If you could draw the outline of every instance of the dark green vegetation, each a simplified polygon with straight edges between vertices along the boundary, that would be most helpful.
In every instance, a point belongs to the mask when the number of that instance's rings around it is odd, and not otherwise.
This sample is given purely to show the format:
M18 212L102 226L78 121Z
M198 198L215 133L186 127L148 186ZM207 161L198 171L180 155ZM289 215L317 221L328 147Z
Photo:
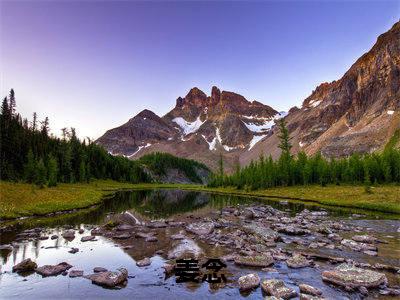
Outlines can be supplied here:
M111 179L119 181L138 182L146 182L150 180L139 164L122 157L115 157L109 154L101 147L90 141L81 141L77 138L75 130L64 128L62 138L57 138L49 135L49 121L47 116L43 122L38 121L35 112L31 124L15 111L15 95L12 89L10 95L2 101L0 120L1 144L0 164L2 180L23 181L36 184L42 187L46 185L53 186L60 182L66 183L87 182L93 179Z
M48 186L55 186L59 183L66 183L89 182L93 179L111 179L117 181L135 183L152 182L153 178L144 170L145 166L155 174L160 175L166 174L168 168L176 168L182 171L194 182L202 182L195 171L196 167L208 170L206 166L195 161L175 157L168 154L159 153L147 155L136 161L133 161L121 156L114 156L106 152L102 147L97 145L88 139L81 142L77 137L75 129L62 128L62 139L49 135L49 121L47 117L41 122L37 121L36 113L34 113L32 122L22 118L20 114L16 112L15 92L11 90L9 96L5 98L2 103L0 119L0 130L1 136L0 143L0 160L1 180L14 181L21 181L35 184L41 187Z
M140 158L138 161L147 167L155 174L159 176L166 175L168 170L175 168L180 170L184 172L187 177L194 183L202 183L202 179L198 176L198 170L202 169L206 171L209 171L208 167L203 164L198 162L194 160L185 159L176 157L170 154L157 152L157 153L148 154Z
M267 158L261 157L257 162L253 162L248 166L239 169L232 175L226 175L220 172L213 176L209 184L210 187L229 186L247 190L255 190L283 186L293 186L318 184L322 186L329 184L365 184L365 193L372 193L370 186L373 184L400 184L400 150L388 145L383 152L363 155L358 154L354 154L349 157L337 159L326 159L319 153L310 157L303 152L301 152L295 157L290 154L291 146L289 136L284 120L281 120L278 125L280 129L280 147L282 151L280 158L275 162L271 157ZM389 142L394 145L395 141Z

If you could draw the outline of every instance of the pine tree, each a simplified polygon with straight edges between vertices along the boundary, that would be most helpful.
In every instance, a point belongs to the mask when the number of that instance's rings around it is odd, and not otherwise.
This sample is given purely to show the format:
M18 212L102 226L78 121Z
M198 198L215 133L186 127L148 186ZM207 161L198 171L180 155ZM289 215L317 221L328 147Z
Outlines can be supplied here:
M282 150L282 154L286 156L290 156L290 150L292 147L290 140L289 132L287 128L286 123L283 118L278 121L278 124L280 132L280 133L278 136L280 140L280 144L277 146Z
M49 119L47 116L43 122L41 122L42 128L41 126L41 131L42 135L46 136L47 138L49 131Z
M56 186L57 184L57 175L58 171L57 162L55 158L51 155L50 156L48 162L48 186L51 187Z
M86 181L86 169L84 161L82 160L79 167L79 181L82 182Z
M33 113L32 126L32 130L34 133L37 129L37 113L35 112Z
M34 183L36 181L37 175L37 165L31 148L29 151L27 157L27 162L25 165L24 170L25 168L24 174L25 172L25 178L26 182L30 183Z
M35 182L35 184L42 188L46 185L47 171L42 158L41 158L37 164L37 176Z
M14 116L16 111L16 104L15 93L13 89L10 90L9 99L9 108L11 116Z

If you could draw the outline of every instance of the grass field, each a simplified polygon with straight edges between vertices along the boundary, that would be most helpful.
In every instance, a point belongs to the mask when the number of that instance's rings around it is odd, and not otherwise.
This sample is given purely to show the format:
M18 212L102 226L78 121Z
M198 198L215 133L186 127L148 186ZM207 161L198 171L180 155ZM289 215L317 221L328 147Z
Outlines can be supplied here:
M0 181L0 218L14 218L23 216L38 215L42 215L57 211L70 210L76 208L84 208L101 202L103 197L110 193L113 190L134 186L132 184L122 183L111 181L95 181L89 184L60 184L56 187L40 189L34 185L22 183L15 183Z
M125 189L176 188L180 189L204 191L227 194L262 197L289 199L314 202L327 205L366 209L395 214L400 214L400 186L388 185L373 187L372 194L367 194L362 186L306 186L271 188L266 190L252 191L245 191L232 188L209 188L198 185L166 184L133 184L110 181L95 181L89 184L60 184L56 187L40 189L32 185L21 183L12 183L2 181L0 185L0 218L14 218L24 216L47 214L53 212L87 207L101 202L103 197L116 190Z

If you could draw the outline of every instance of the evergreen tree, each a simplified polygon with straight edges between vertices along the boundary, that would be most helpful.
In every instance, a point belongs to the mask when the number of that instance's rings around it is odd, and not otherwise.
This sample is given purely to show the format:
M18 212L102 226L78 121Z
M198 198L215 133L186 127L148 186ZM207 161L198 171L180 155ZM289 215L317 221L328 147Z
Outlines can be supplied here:
M42 158L41 158L37 164L37 176L35 182L35 184L39 186L41 188L43 188L46 184L47 171Z
M9 99L9 109L11 116L14 116L16 112L16 104L15 93L13 89L10 90Z
M50 156L48 162L48 186L51 187L56 186L57 184L57 175L58 171L57 162L55 158L51 155Z
M25 165L25 181L29 183L33 183L36 181L37 175L37 168L35 159L33 153L31 149L30 148L27 157L27 162Z

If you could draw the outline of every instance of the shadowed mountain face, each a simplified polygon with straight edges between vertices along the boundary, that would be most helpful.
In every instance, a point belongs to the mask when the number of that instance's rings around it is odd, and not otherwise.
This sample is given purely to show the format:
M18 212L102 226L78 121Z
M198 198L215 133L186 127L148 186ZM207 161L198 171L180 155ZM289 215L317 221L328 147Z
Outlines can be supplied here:
M146 109L120 127L108 131L96 141L113 154L136 158L153 151L169 152L174 155L198 160L215 169L221 152L223 156L226 169L231 171L237 163L245 165L262 154L276 157L280 154L277 128L273 126L277 119L285 117L292 139L294 153L303 150L310 155L320 151L324 156L334 157L348 155L354 152L364 153L381 149L400 127L400 23L398 22L387 32L381 35L372 49L357 60L341 79L328 83L322 83L304 100L301 108L293 107L287 115L257 101L250 102L240 95L213 87L209 96L197 88L192 88L184 98L178 97L175 108L161 118Z

